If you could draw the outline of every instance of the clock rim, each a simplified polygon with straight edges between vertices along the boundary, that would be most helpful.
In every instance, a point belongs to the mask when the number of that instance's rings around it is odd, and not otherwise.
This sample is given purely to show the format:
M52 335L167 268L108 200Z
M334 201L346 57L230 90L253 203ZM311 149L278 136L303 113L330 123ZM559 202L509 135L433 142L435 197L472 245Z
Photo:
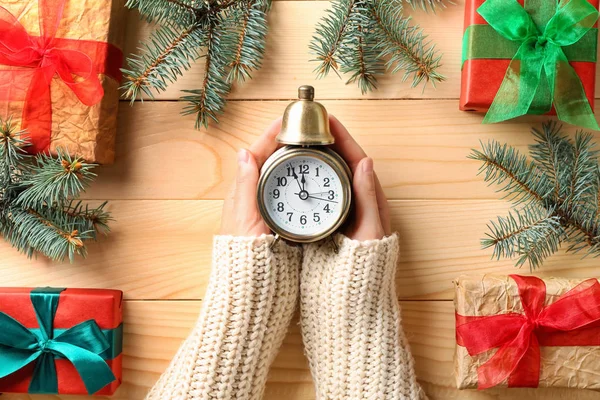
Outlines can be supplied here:
M287 145L283 147L275 152L266 160L261 169L257 192L257 200L260 213L268 227L276 234L282 238L297 243L313 243L328 237L335 233L346 221L350 211L352 202L352 172L341 156L330 149L325 147L319 148ZM329 228L320 233L313 235L301 235L290 232L284 229L275 223L268 212L264 200L264 193L267 181L267 177L279 165L293 157L298 157L303 155L310 156L321 160L329 165L340 178L344 195L344 200L342 204L342 212L334 224Z

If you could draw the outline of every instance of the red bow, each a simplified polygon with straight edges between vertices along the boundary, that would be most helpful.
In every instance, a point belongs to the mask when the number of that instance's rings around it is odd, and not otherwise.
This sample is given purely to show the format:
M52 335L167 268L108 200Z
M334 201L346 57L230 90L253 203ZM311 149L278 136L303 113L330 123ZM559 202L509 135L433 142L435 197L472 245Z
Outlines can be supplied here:
M517 284L524 314L512 313L482 317L456 315L457 343L467 349L468 353L472 356L497 348L496 354L478 368L478 389L489 388L508 380L508 387L537 387L539 383L540 369L540 346L593 346L600 345L600 335L598 329L600 318L600 285L596 279L590 279L583 282L563 295L551 305L545 306L546 294L546 284L538 277L529 276L509 275Z
M91 106L96 104L103 98L104 91L97 74L103 73L119 81L121 77L120 68L122 57L121 51L108 43L73 39L57 38L56 34L61 21L66 0L38 0L40 36L30 35L14 16L6 8L0 7L0 65L6 65L14 68L0 70L0 83L7 87L0 89L0 99L8 101L24 101L21 128L27 129L32 145L31 151L35 153L44 151L49 147L52 128L52 105L50 87L52 79L57 75L84 105Z

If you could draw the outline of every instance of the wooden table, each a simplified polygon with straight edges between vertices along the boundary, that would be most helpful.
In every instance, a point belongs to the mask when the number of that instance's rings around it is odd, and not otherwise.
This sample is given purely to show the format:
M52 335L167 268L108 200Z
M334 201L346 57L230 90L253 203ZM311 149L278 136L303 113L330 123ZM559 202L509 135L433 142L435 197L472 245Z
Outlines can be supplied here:
M198 64L154 102L120 105L116 164L101 169L98 181L85 197L94 201L108 199L115 218L110 236L91 246L88 259L72 264L54 264L40 257L32 262L0 241L2 284L16 286L56 286L117 288L125 291L124 383L113 399L139 400L155 382L196 320L210 272L211 238L218 228L223 197L235 173L235 151L252 143L270 121L280 115L301 84L314 84L318 99L343 122L372 157L391 205L394 227L401 234L401 255L397 276L397 290L403 313L403 323L415 357L418 376L431 399L503 400L514 399L600 399L600 393L592 391L525 389L521 390L459 391L454 389L453 366L454 336L453 279L462 274L515 273L512 261L490 261L491 251L482 251L479 244L488 220L506 212L508 205L476 175L478 163L465 159L470 149L491 138L515 145L523 151L531 141L530 126L544 119L529 117L503 124L481 126L482 116L458 111L463 11L462 1L436 14L412 13L444 54L442 71L448 79L436 89L412 89L397 76L381 78L379 90L363 97L355 85L346 86L335 75L316 81L307 48L316 23L324 14L329 1L275 1L270 17L270 29L264 68L247 84L235 88L220 124L201 131L193 130L193 116L181 117L180 90L196 88L204 73ZM314 400L310 373L303 353L299 327L294 323L272 368L266 392L266 400ZM590 277L599 274L599 261L561 253L546 262L538 276ZM139 38L148 36L149 29L133 12L129 12L126 52L135 50ZM22 395L2 396L9 400L29 398Z

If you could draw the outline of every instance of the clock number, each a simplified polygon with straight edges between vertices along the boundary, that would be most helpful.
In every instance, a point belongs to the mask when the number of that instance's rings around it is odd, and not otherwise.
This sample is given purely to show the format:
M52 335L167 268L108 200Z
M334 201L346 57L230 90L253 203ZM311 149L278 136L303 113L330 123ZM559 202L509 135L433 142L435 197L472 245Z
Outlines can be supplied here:
M304 225L308 222L307 221L306 215L302 215L300 218L300 222L303 226Z
M330 187L330 179L328 178L324 178L324 187Z
M277 211L282 212L284 211L284 204L281 202L279 202L277 206Z
M274 199L278 199L280 197L280 193L279 189L275 189L274 191L273 189L273 195Z
M308 174L309 172L309 166L307 165L299 165L300 174Z
M316 168L316 175L314 176L319 177L319 168Z
M291 222L293 216L293 212L288 212L287 214L288 218L288 222Z
M327 213L331 213L330 206L329 204L326 204L323 210Z
M320 217L319 213L314 213L313 216L314 223L315 222L317 223L320 222Z
M276 177L277 181L277 186L282 187L280 186L285 186L287 185L287 181L286 177Z
M294 168L289 166L287 168L287 176L289 177L293 177L294 175Z
M330 190L329 193L328 198L329 200L333 200L335 196L335 192L332 190Z

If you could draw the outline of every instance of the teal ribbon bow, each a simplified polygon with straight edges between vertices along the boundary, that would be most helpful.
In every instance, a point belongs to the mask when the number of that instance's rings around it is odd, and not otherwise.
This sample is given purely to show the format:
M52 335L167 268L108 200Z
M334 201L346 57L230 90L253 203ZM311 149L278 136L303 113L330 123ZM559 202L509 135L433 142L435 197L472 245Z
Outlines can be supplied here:
M40 288L32 290L30 295L39 325L39 330L29 330L6 313L0 312L0 378L6 377L37 360L29 387L29 393L35 393L58 394L58 381L54 358L64 357L72 363L84 382L88 394L93 394L116 379L113 373L103 358L99 355L109 348L110 344L97 324L94 320L89 320L76 325L54 337L53 323L57 308L60 294L64 289L56 288Z
M555 0L544 0L544 4L537 9L531 9L532 16L516 0L486 0L478 9L479 13L499 35L519 44L518 50L512 59L500 88L484 119L484 123L499 122L526 114L545 114L554 106L559 119L572 124L600 130L586 96L580 79L570 64L568 59L563 51L563 47L572 45L580 40L593 26L598 18L598 10L585 0L568 0L557 4ZM553 7L553 16L545 23L535 16L549 13L548 7Z

